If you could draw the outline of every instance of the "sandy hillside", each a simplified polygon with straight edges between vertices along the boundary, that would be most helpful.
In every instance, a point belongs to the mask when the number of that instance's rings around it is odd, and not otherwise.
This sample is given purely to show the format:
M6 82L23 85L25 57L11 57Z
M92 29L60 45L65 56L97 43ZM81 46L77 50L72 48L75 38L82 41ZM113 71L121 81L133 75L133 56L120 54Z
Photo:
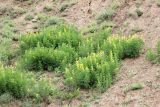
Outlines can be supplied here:
M135 33L141 36L145 42L143 53L142 52L141 56L135 59L126 59L122 62L122 66L113 85L97 100L91 102L90 106L93 107L160 107L160 66L153 64L146 60L146 56L145 56L147 48L151 48L155 50L155 46L157 42L160 37L160 8L154 0L122 0L119 4L118 8L113 16L112 21L116 24L113 28L113 33L118 34L126 35L127 36L131 34ZM13 20L15 22L18 29L18 34L21 34L38 30L35 28L39 26L37 19L39 13L44 13L50 16L56 16L61 18L69 23L73 24L80 29L84 28L90 25L96 21L97 15L104 11L108 7L114 2L111 0L80 0L74 1L74 5L71 6L62 12L59 11L62 4L67 1L63 0L53 2L53 0L42 0L36 1L31 5L19 1L11 0L0 0L0 6L9 6L14 8L17 7L26 11L22 14L18 12L16 16ZM129 85L135 83L139 83L143 84L143 89L133 91L133 90L126 91L126 89ZM70 106L76 106L79 102L76 100L74 100L69 103L66 103ZM26 21L25 18L30 13L33 17L32 21ZM44 7L48 5L52 7L52 11L44 11ZM57 107L62 105L53 103L47 107ZM7 13L1 12L0 17L7 16ZM137 12L137 8L140 13L138 15L134 12Z

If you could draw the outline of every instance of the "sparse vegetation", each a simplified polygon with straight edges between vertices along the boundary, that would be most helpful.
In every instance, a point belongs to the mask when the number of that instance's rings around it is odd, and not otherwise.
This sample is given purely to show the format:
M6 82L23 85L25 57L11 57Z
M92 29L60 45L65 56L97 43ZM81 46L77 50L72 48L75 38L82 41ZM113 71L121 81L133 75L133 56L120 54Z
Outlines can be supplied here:
M16 47L12 46L13 40L17 38L15 34L16 32L15 24L8 18L1 18L0 21L1 21L0 26L0 33L1 31L0 36L0 50L1 48L0 55L0 61L4 63L5 64L10 65L11 61L11 59L13 59L16 55L16 51L17 51Z
M105 21L109 21L112 20L114 13L115 15L115 10L111 8L110 8L108 9L107 9L99 15L97 19L98 23L101 23Z
M77 3L73 1L65 3L64 3L61 5L59 10L61 11L59 12L64 12L67 8L71 7Z
M45 6L44 9L44 11L48 12L52 11L52 7L50 6Z
M23 8L10 6L8 5L4 5L0 7L0 14L7 17L8 16L11 18L16 18L16 17L21 15L25 13L26 12Z
M134 34L138 33L143 31L144 30L139 27L139 26L135 26L131 29L131 33Z
M64 22L61 18L54 16L49 16L45 14L38 14L37 17L37 21L38 23L37 24L38 30L43 29L47 27L58 25L60 25L64 23Z
M124 92L127 93L127 92L132 91L143 89L144 85L145 84L139 83L131 83L133 84L127 85L124 87Z
M33 16L29 14L29 16L28 14L25 18L25 20L31 21L31 20L35 18Z
M112 19L116 12L119 6L119 1L115 0L114 0L110 3L112 4L101 13L97 16L97 23L101 23L106 21L109 22L107 21L112 21Z

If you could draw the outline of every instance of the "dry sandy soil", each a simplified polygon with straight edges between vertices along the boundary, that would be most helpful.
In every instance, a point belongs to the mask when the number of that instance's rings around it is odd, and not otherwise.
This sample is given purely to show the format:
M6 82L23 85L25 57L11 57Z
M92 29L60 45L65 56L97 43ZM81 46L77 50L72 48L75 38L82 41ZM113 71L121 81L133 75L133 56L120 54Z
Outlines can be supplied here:
M101 98L91 103L90 107L160 107L160 66L152 64L146 60L145 55L147 48L151 48L155 49L155 45L160 37L160 7L157 6L155 0L122 0L120 4L121 4L113 19L117 26L113 29L113 33L120 33L126 35L130 35L135 28L141 29L139 30L141 31L136 33L141 36L145 42L144 51L142 55L138 58L134 59L126 59L122 62L122 66L120 71L118 75L117 74L117 79L114 83L101 97ZM95 20L95 16L105 9L113 0L77 0L79 1L65 12L61 14L56 7L52 12L48 14L63 17L66 21L75 25L82 28L87 26ZM28 12L33 13L38 13L42 11L44 6L51 3L54 0L41 0L34 4L32 7L28 6L24 7L29 9ZM24 16L29 13L25 13L14 20L22 33L32 31L31 27L35 26L33 22L28 22L24 27L18 23L24 22ZM130 91L126 92L124 90L126 86L133 83L141 83L145 86L142 89L134 91ZM144 13L139 17L133 14L132 14L137 7ZM0 0L0 4L7 4L14 5L12 0ZM76 102L72 101L68 106L77 106ZM61 106L56 104L52 104L48 107L56 107ZM24 6L23 4L19 3L20 6ZM131 16L128 15L128 13L131 13ZM63 0L60 1L63 2Z

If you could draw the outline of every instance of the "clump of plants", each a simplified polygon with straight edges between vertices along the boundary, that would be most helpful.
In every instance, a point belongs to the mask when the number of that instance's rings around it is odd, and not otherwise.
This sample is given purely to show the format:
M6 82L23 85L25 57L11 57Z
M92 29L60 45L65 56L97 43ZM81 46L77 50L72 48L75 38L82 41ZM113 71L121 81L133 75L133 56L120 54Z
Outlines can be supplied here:
M80 58L74 63L76 64L71 65L68 67L67 67L65 72L66 84L67 84L71 87L75 88L76 87L87 88L96 87L102 91L103 91L111 85L113 77L116 71L116 70L119 66L118 59L115 59L117 58L113 56L112 52L110 52L110 55L106 56L103 51L98 53L93 53L88 56L89 57Z
M46 98L52 95L53 89L49 82L46 79L42 78L39 80L37 80L35 76L33 74L29 73L22 72L14 69L12 68L4 68L1 63L0 68L0 95L5 94L3 93L8 93L14 97L17 98L32 98L40 100L43 100L43 98Z
M66 82L69 86L85 88L96 87L102 91L103 91L108 87L109 87L112 82L113 79L120 64L120 60L124 58L134 58L139 56L141 52L143 44L143 41L139 38L135 36L131 37L125 37L115 36L105 37L101 36L101 39L97 37L97 41L95 41L93 42L92 38L85 40L87 41L85 45L80 48L81 49L85 48L86 47L88 51L86 51L85 50L86 54L81 54L83 53L79 54L85 58L81 58L80 56L79 60L76 61L75 64L71 65L67 68L66 69L65 73L66 77ZM99 53L101 50L105 51L100 53ZM97 46L98 47L97 49L93 46ZM99 52L97 53L93 53L95 52ZM102 43L99 42L101 41Z
M72 26L60 25L61 26L52 27L45 29L38 33L27 34L26 36L21 37L20 42L20 48L23 54L21 62L22 68L29 70L36 70L34 71L43 70L52 71L58 68L63 72L65 79L65 84L71 89L85 88L87 89L92 88L96 88L103 92L111 85L113 81L117 71L119 68L121 59L126 58L134 58L139 56L142 50L143 42L139 37L133 36L129 37L111 36L111 29L107 28L99 29L96 33L91 34L87 37L82 37L80 33L76 28Z
M160 61L160 42L159 40L156 46L156 52L151 49L148 49L146 54L146 58L153 63L159 63Z
M115 37L110 37L106 40L102 46L102 50L104 50L107 55L110 51L113 51L116 55L117 57L121 59L126 58L134 58L139 56L141 52L143 45L143 40L135 36L130 37L126 38L128 37L113 36Z
M111 36L111 30L110 28L106 28L104 29L100 29L96 32L92 34L89 34L88 37L84 38L84 40L79 44L78 51L79 57L85 57L92 53L95 53L100 51L103 44L106 39L110 36Z
M126 41L126 44L124 46L124 58L127 58L125 57L130 58L134 58L139 56L142 50L144 42L143 41L143 40L135 36L131 36L133 37L129 37Z
M21 62L22 68L25 68L27 70L36 70L34 71L41 70L46 70L51 71L55 69L56 68L62 68L69 63L71 63L75 60L76 54L74 51L74 49L68 46L62 45L62 46L55 50L53 48L37 47L33 49L31 49L25 52L26 53L22 56L21 60L22 58ZM64 50L62 49L67 48Z
M28 49L37 47L37 45L44 47L53 48L53 49L59 47L57 46L61 46L63 44L67 44L75 48L78 47L79 43L82 41L81 36L76 28L72 26L62 25L58 26L52 27L42 30L44 31L42 31L38 33L30 33L25 35L21 37L20 42L20 47L23 52Z

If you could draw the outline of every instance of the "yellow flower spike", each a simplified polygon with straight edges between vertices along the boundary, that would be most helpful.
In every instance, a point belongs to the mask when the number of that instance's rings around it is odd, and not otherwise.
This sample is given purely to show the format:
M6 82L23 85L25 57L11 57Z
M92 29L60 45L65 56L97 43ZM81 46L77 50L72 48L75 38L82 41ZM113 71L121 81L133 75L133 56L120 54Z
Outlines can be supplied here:
M109 56L110 57L110 61L113 62L114 62L113 56L113 52L111 50Z
M65 34L67 31L65 27L64 30Z

